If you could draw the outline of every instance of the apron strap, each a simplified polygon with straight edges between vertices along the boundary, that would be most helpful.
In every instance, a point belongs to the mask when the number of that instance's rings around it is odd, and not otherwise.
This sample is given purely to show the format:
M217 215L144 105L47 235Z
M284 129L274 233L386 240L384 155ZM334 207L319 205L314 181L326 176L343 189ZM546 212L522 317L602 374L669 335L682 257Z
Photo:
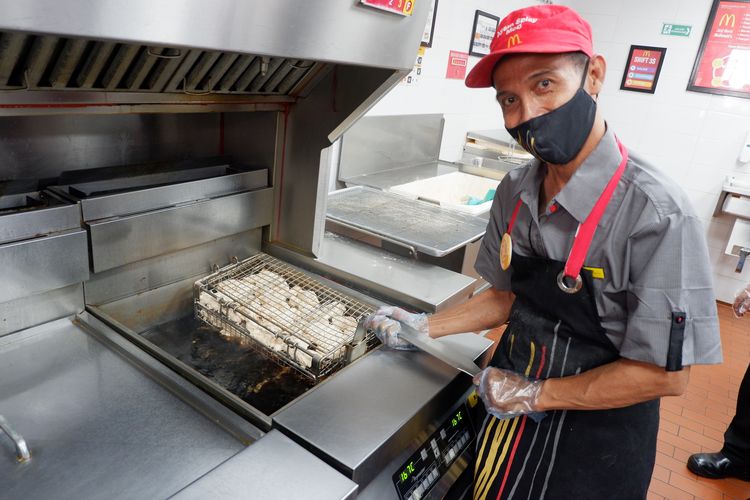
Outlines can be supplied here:
M582 283L580 272L599 222L605 212L609 202L624 172L628 158L627 148L617 138L617 142L622 158L620 164L603 191L585 221L578 226L572 247L564 269L558 276L558 286L567 293L574 293L580 290Z

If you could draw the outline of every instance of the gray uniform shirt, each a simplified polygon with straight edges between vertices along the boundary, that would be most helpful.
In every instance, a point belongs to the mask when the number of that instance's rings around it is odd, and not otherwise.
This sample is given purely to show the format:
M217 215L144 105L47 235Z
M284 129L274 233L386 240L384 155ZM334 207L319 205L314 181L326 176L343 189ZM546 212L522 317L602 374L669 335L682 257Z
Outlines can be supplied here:
M721 363L722 358L716 305L712 285L712 274L702 226L685 194L657 169L629 151L629 158L623 175L598 226L584 263L585 271L591 273L597 309L606 334L624 358L665 366L673 311L686 314L682 361L684 365ZM515 253L563 261L567 260L578 224L584 221L622 160L614 134L609 129L598 145L541 214L538 207L540 189L547 167L536 160L507 174L499 185L492 207L488 227L477 258L476 271L498 290L511 290L512 268L502 271L499 259L499 245L518 200L523 201L511 234Z

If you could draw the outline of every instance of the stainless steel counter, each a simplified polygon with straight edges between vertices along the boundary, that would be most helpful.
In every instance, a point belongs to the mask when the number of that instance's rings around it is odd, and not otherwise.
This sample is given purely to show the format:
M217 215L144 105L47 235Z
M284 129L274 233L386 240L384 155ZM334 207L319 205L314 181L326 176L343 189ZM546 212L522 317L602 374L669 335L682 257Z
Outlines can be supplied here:
M199 398L197 389L172 385L171 389L182 394L180 399L144 371L153 370L146 358L128 360L113 351L128 349L123 340L84 313L81 320L97 324L96 333L79 320L62 319L4 337L0 341L0 413L27 442L32 458L28 463L16 463L9 440L0 434L0 498L166 498L236 454L261 433L211 401L205 402L200 411L212 414L211 420L182 399ZM168 383L168 375L161 382Z
M308 452L278 431L273 430L252 446L239 453L177 494L173 498L181 500L197 499L230 500L245 498L249 499L282 500L301 498L309 500L349 499L356 497L357 485Z
M422 352L408 352L380 349L357 361L274 417L275 425L284 432L307 444L326 460L363 487L375 478L383 468L411 444L412 439L431 423L431 418L444 412L471 386L471 379L444 363Z

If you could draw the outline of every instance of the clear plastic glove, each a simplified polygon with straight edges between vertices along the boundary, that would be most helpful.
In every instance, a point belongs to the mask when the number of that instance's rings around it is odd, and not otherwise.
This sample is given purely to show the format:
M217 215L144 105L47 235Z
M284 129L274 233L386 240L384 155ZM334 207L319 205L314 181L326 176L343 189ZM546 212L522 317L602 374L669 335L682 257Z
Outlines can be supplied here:
M742 317L750 308L750 284L744 289L738 291L735 295L735 300L733 304L733 310L736 317Z
M473 381L477 387L477 391L488 412L498 418L511 418L521 415L527 415L537 422L544 418L545 413L537 411L538 398L544 381L538 380L532 380L512 371L492 367L488 367L474 377Z
M365 325L367 328L373 330L379 340L385 345L390 348L400 350L416 350L415 346L399 337L402 323L410 326L422 335L429 336L429 328L427 315L423 313L410 313L400 308L394 307L382 307L374 314L367 318Z

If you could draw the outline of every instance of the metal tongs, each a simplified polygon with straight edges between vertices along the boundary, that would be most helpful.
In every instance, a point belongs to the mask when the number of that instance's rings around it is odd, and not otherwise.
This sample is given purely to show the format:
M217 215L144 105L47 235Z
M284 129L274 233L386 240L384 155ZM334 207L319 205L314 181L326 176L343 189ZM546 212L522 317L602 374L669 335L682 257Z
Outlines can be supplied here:
M474 363L473 360L458 355L441 342L421 334L408 325L401 323L400 337L409 342L419 349L433 356L447 364L473 377L481 372L481 368ZM363 337L366 332L364 324L365 318L361 318L358 323L354 338Z

